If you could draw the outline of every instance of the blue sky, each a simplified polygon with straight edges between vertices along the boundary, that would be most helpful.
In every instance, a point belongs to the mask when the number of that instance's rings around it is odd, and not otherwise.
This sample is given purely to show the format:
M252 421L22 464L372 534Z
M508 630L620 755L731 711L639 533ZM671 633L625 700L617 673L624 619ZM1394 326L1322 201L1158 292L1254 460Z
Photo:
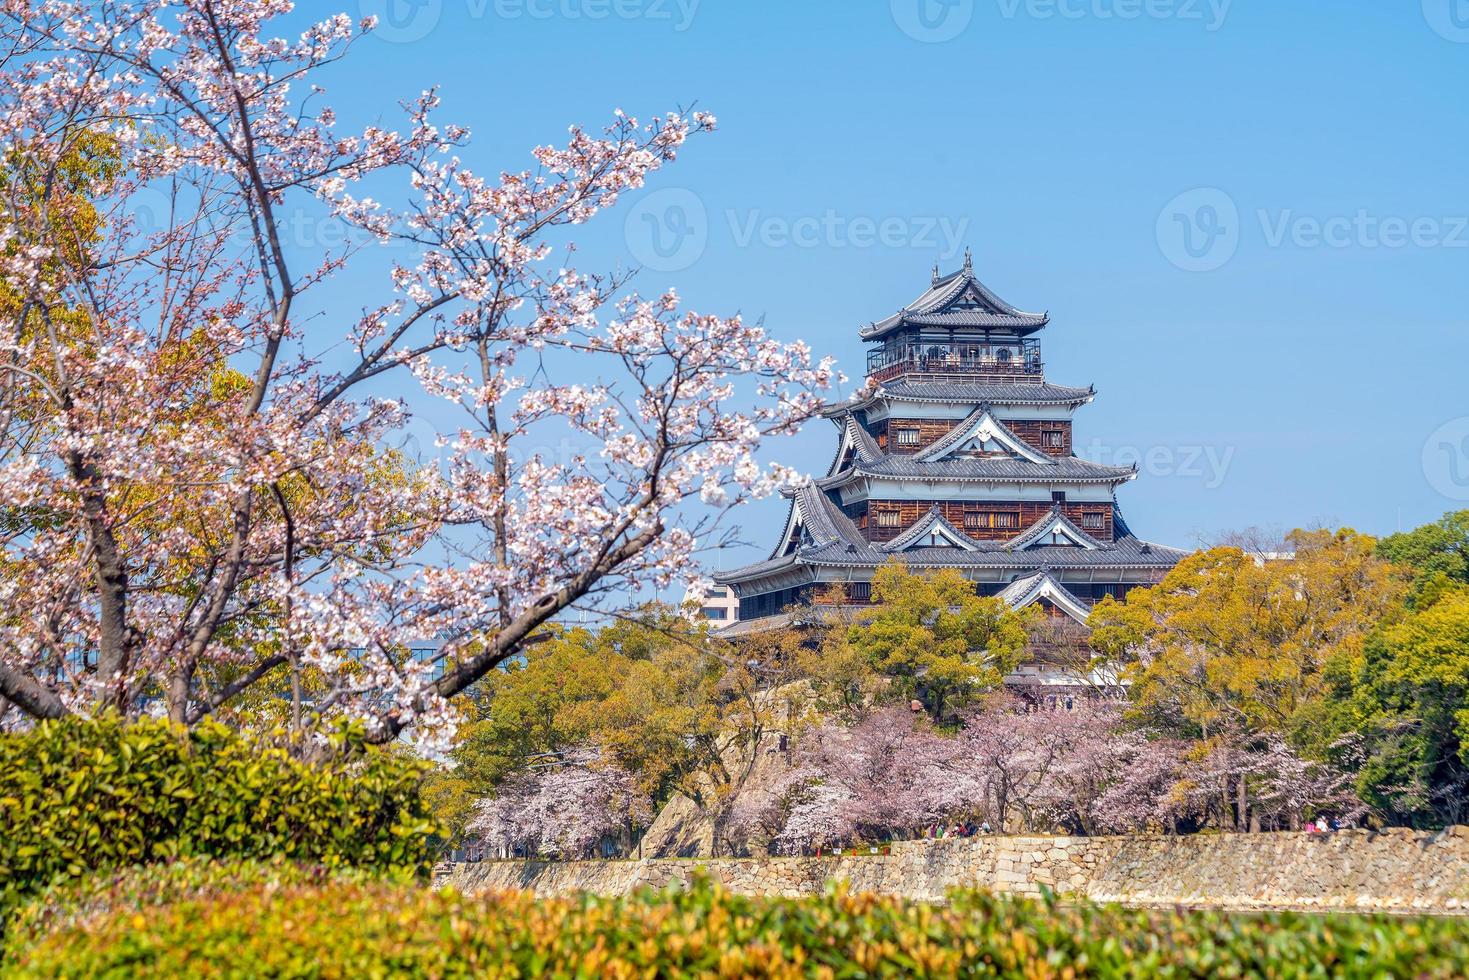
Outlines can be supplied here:
M469 125L476 136L466 155L482 171L524 167L531 144L558 140L572 121L599 126L617 106L641 117L691 101L720 116L720 132L692 142L676 165L578 235L583 269L643 263L642 291L675 284L692 307L764 317L772 331L837 355L853 376L862 373L858 325L890 313L922 290L935 260L949 272L972 246L980 278L1017 307L1050 310L1053 324L1041 335L1050 380L1098 387L1098 399L1077 416L1078 451L1110 462L1142 456L1143 476L1120 493L1130 523L1145 537L1180 545L1246 525L1346 524L1380 534L1426 522L1469 499L1469 35L1469 0L946 0L739 2L735 0L362 0L337 0L390 18L332 78L332 100L346 118L375 115L430 84L442 87L445 118ZM772 458L811 469L825 468L836 434L825 422L772 448ZM783 508L767 502L740 519L756 548L725 561L733 566L771 545Z

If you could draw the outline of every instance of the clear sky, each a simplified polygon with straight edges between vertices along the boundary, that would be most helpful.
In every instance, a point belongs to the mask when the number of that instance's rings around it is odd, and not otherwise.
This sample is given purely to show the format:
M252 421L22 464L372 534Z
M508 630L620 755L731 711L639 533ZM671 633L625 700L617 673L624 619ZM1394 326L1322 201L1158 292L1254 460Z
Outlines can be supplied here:
M1119 492L1128 520L1143 537L1183 546L1244 525L1346 524L1380 534L1430 521L1469 496L1469 0L787 0L329 0L330 6L386 16L381 37L369 39L332 82L331 99L345 118L378 112L430 85L442 86L445 118L470 125L476 137L466 155L482 171L524 167L531 144L558 140L572 121L599 126L616 106L641 117L692 101L720 117L719 133L690 142L679 162L580 235L582 269L641 263L643 292L675 284L690 306L764 317L772 330L836 355L854 377L864 364L857 326L890 313L923 290L934 262L951 272L970 245L980 277L1013 305L1052 313L1041 339L1050 380L1099 389L1077 418L1077 451L1107 462L1142 457L1143 476ZM822 422L771 450L783 462L823 471L835 446L835 428ZM784 508L767 502L742 516L747 539L768 550ZM764 557L752 548L723 564Z

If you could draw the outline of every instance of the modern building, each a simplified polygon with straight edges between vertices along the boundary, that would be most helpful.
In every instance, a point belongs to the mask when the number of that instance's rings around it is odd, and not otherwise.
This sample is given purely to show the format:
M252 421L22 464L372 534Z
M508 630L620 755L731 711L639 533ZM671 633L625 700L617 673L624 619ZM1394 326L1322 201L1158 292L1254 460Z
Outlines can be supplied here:
M976 279L968 253L961 270L942 277L935 267L930 286L909 305L859 330L868 349L866 392L826 412L837 431L838 447L825 474L787 492L790 505L786 522L768 560L713 576L736 593L741 632L840 583L850 604L870 602L871 578L878 565L899 557L912 569L955 568L974 581L980 594L997 595L1016 608L1036 604L1083 627L1093 604L1105 596L1123 597L1130 588L1157 583L1186 553L1135 537L1117 503L1116 490L1136 477L1136 468L1091 462L1074 455L1073 415L1096 396L1094 389L1057 385L1046 380L1039 336L1049 323L1048 314L1017 310Z
M732 588L722 585L715 585L707 589L697 611L697 618L708 622L714 628L726 626L738 621L739 600Z

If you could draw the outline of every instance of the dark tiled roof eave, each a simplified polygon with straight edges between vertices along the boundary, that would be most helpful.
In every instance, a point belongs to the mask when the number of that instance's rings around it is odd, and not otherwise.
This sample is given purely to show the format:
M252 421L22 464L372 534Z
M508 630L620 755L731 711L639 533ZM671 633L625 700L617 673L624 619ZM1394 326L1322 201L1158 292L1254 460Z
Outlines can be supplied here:
M1048 325L1050 319L1045 314L1010 315L970 309L966 310L953 310L928 314L898 313L859 330L859 338L869 341L878 340L903 327L926 327L1012 330L1022 334L1036 331Z
M1047 383L1027 384L1004 384L977 382L917 382L898 380L883 385L867 397L854 399L831 406L822 413L829 418L836 418L885 400L919 403L938 403L976 406L987 403L991 405L1066 406L1077 407L1091 401L1095 395L1094 389L1064 386Z
M718 571L711 575L712 580L718 585L727 585L781 572L805 563L797 553L776 558L774 558L733 569Z
M796 554L716 574L715 582L748 581L787 570L798 565L835 568L874 568L896 557L913 567L939 567L1005 569L1034 572L1046 568L1058 571L1113 570L1168 570L1187 556L1188 552L1127 537L1094 550L1076 546L1039 546L1022 549L1009 549L998 543L976 550L953 548L915 548L897 553L882 551L878 545L869 544L859 547L837 543L803 549Z
M1135 479L1136 471L1132 468L1093 463L1076 457L1057 457L1054 465L1011 459L945 459L932 462L921 462L906 457L889 455L874 463L859 463L838 474L815 482L822 489L835 489L864 477L924 480L948 482L1009 483L1072 483L1119 484Z

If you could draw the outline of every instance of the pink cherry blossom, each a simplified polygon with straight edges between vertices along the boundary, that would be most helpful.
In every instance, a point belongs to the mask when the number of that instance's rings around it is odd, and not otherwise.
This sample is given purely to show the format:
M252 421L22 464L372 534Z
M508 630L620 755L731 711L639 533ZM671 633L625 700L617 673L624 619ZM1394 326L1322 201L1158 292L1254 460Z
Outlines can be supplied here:
M600 134L573 127L563 145L535 147L520 170L479 172L466 130L437 120L437 93L413 95L396 121L348 128L331 106L322 71L350 52L368 25L331 15L289 38L276 34L286 0L7 0L0 9L0 143L9 162L0 207L0 277L11 322L0 343L0 561L0 701L34 718L100 710L159 711L187 724L228 708L261 683L289 689L293 723L343 716L366 719L376 739L448 730L451 698L508 658L555 616L694 575L699 548L723 532L730 508L778 488L789 474L757 462L765 437L790 433L819 409L823 392L840 378L831 363L744 320L683 311L673 290L634 291L626 278L577 270L567 227L589 221L671 163L689 136L714 129L713 115L679 111L641 121L618 112ZM101 137L118 160L88 178L85 196L66 192L68 168ZM352 233L323 245L298 231L336 222ZM103 224L80 246L75 228L93 206ZM321 286L350 282L350 306ZM431 655L409 656L409 640L433 641ZM417 451L389 453L429 427Z
M592 856L603 839L612 838L625 848L639 829L647 826L653 815L649 798L637 788L635 776L602 759L597 751L577 748L507 780L492 797L479 804L467 830L486 844L498 856L560 856L574 859Z

